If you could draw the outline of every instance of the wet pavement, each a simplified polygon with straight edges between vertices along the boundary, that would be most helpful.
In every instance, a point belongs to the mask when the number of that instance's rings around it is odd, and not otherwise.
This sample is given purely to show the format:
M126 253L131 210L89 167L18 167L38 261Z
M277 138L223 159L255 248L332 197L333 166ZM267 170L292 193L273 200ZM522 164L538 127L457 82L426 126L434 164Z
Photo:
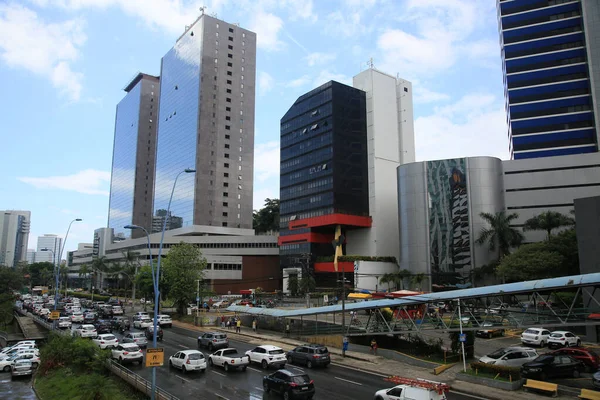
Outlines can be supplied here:
M6 373L0 373L0 400L36 400L37 397L32 387L32 382L31 378L24 378L12 380L10 374Z

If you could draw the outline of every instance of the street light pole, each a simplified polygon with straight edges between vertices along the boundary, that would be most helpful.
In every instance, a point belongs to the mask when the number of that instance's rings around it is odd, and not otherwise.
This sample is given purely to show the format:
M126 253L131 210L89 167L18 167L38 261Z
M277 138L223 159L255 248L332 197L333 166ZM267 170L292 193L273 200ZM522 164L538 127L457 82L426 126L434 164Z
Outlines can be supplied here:
M173 184L171 193L163 223L159 246L157 266L155 274L155 290L153 328L153 347L156 348L157 344L157 321L158 313L159 291L159 281L163 244L167 220L169 218L170 208L177 181L180 175L184 173L196 173L195 169L186 168L186 169L178 173ZM155 400L156 384L156 367L152 367L152 387L151 400Z
M72 220L69 224L65 237L64 241L62 246L59 246L59 249L57 267L58 272L60 272L60 267L62 254L65 247L68 236L71 226L73 222L79 222L83 220L81 218L77 218ZM57 308L58 299L58 295L55 295L54 304L54 310L58 309ZM58 278L56 282L58 288ZM68 279L68 274L67 276L67 281Z
M153 284L156 290L156 284L154 281L154 268L152 260L152 256L151 247L150 237L149 233L144 227L136 225L127 225L123 227L125 228L123 229L132 229L130 230L138 229L143 230L146 236L147 240L148 253L152 272ZM136 285L135 280L133 283L133 293L132 295L134 301L135 299L135 287ZM136 268L134 275L134 279L137 275L137 265Z
M466 372L466 366L465 347L465 343L462 339L463 331L462 320L460 303L460 299L457 299L458 309L458 313L460 332L460 338L462 350L463 366L463 371Z
M336 271L338 271L338 248L340 251L345 239L344 235L341 235L341 229L339 226L336 230L336 234L337 238L331 242L334 248L334 266ZM345 288L345 270L342 265L342 334L345 335L345 299L346 295ZM344 346L342 349L342 356L345 358L346 351Z

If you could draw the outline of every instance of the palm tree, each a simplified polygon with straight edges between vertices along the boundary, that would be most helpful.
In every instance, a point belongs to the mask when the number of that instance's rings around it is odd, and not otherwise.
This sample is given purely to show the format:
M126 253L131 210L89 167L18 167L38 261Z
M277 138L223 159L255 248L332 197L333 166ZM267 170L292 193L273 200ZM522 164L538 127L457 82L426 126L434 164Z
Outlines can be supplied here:
M109 268L109 264L107 258L104 256L100 257L98 257L92 261L92 273L95 279L98 275L100 276L100 287L102 286L102 282L103 278L102 273L106 273L107 272ZM92 279L91 290L93 293L93 281L94 279Z
M558 212L552 211L547 211L527 220L524 224L524 230L529 231L529 230L540 231L546 231L547 235L547 240L549 240L551 236L552 230L568 226L573 226L575 223L574 219Z
M85 287L85 281L88 276L90 272L90 269L87 264L83 264L80 268L78 272L79 277L84 279L84 285Z
M495 214L487 213L480 213L480 217L486 221L491 226L488 228L483 228L480 233L476 243L483 246L487 243L491 252L495 252L498 248L499 252L498 260L509 254L511 248L520 245L524 238L522 233L516 229L510 226L511 222L518 218L518 214L514 213L507 215L503 210Z
M42 268L40 272L40 279L42 283L42 286L47 286L48 282L48 281L52 275L52 272L49 270L45 268Z
M404 269L397 272L389 273L384 274L380 279L381 284L388 283L388 290L390 290L390 283L393 283L396 290L404 290L404 283L405 279L411 275L410 271Z
M68 267L64 264L61 264L59 268L60 279L64 286L65 290L65 297L67 296L68 276L69 271Z
M422 273L420 273L413 275L411 278L411 283L414 285L415 289L420 290L421 286L421 284L425 279L426 281L426 274Z
M128 251L122 252L124 265L124 269L126 273L132 284L132 299L135 300L136 298L136 277L138 273L138 269L140 265L139 261L139 257L140 253L135 251L127 250Z

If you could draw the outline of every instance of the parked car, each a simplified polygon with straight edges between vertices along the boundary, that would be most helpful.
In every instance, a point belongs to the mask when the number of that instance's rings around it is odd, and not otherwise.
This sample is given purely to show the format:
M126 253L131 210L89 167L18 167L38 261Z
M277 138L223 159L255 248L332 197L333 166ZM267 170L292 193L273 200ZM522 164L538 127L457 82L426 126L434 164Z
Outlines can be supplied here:
M78 327L80 328L75 329L75 335L84 338L89 338L96 337L98 333L94 325L89 324L85 324Z
M16 349L10 352L0 355L0 360L7 359L7 358L16 357L23 355L30 355L39 356L39 349L35 348L30 348L32 349Z
M242 371L245 371L250 362L249 357L245 355L239 354L235 348L226 348L224 349L218 350L209 356L208 360L208 364L212 366L214 365L223 367L227 371L233 368L236 369L242 369Z
M549 337L551 333L548 329L542 328L527 328L521 335L521 342L525 345L536 345L542 347L544 347L548 342Z
M153 335L154 329L153 325L151 325L146 328L144 334L148 341L153 340ZM157 341L162 341L163 339L163 331L161 327L157 325Z
M299 372L294 372L285 369L281 369L269 375L263 377L263 388L265 393L269 393L271 390L279 393L283 395L285 399L299 398L312 399L315 393L314 381L306 374Z
M72 326L71 318L69 317L60 317L57 322L59 330L60 329L70 329Z
M133 343L121 343L111 350L111 358L118 360L122 364L128 362L137 362L142 365L143 361L143 352L137 344Z
M560 354L567 355L576 360L581 361L589 372L593 371L597 371L600 367L600 359L598 355L592 350L585 348L564 348L553 351L551 354Z
M14 354L15 351L22 349L30 349L37 348L35 342L20 342L12 346L4 348L0 353L0 356L8 354Z
M289 364L296 363L305 364L309 368L320 365L325 366L325 367L330 364L330 355L326 346L315 344L307 344L305 345L299 346L292 350L288 351L287 356L287 360Z
M123 336L122 343L133 343L137 345L141 348L146 348L148 344L148 340L147 340L145 335L141 332L129 332Z
M0 360L0 370L6 372L10 372L12 367L16 361L21 360L27 360L31 362L34 369L39 365L40 361L39 355L28 354L30 355L14 355L8 358Z
M523 378L530 379L539 379L544 380L549 378L562 377L572 377L577 378L585 368L583 363L566 355L549 353L540 356L534 360L523 364L521 368L521 374Z
M100 347L102 349L114 348L118 345L119 341L114 335L110 334L101 334L92 339L94 343Z
M142 319L134 320L134 328L143 329L145 329L153 325L153 321L149 318L140 318Z
M487 338L491 338L495 336L505 336L505 329L501 323L487 321L482 324L482 328L475 332L475 336Z
M250 362L261 364L262 368L266 369L270 366L274 366L277 368L282 368L285 366L287 359L284 350L279 347L270 345L262 345L246 352L250 359Z
M203 353L197 350L184 350L176 353L169 358L169 366L180 369L184 373L191 371L198 371L205 372L207 367L207 363L205 357Z
M11 367L11 378L13 379L18 377L27 376L32 376L34 370L33 363L28 359L20 359L15 361Z
M172 320L170 316L168 315L158 315L157 318L157 323L162 327L172 327Z
M217 349L224 348L229 346L229 342L226 334L219 332L207 332L202 335L198 337L198 348L204 347L208 348L211 352Z
M548 339L548 346L551 348L568 347L575 346L579 347L581 345L581 341L579 337L572 333L568 331L555 331L551 333Z
M496 365L517 367L522 365L525 363L532 361L538 357L537 351L533 348L521 347L508 347L500 349L480 358L479 361L483 363Z
M215 308L225 308L229 306L229 301L227 300L220 300L222 301L218 301L214 303L213 303L212 307Z

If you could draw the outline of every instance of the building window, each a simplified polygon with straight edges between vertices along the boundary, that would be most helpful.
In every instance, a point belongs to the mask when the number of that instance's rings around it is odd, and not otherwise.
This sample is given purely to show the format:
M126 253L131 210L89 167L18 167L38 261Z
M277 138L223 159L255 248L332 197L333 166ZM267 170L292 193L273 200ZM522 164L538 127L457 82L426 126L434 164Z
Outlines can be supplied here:
M224 167L227 168L229 168L229 163L224 163Z
M227 158L229 158L229 154L228 153L224 153L224 157Z
M231 107L226 107L226 111L230 112L231 111Z
M226 98L226 102L231 103L231 98Z
M226 149L229 149L230 147L230 145L228 144L226 144L224 145Z
M228 49L231 50L233 50L233 46L232 45L228 45Z
M223 185L224 187L228 187L229 186L228 182L224 182ZM211 183L212 185L212 180Z
M229 32L233 33L234 31L234 29L233 28L229 28Z
M227 80L227 84L231 85L232 83L232 81L231 80Z
M241 75L241 80L244 80L244 75Z
M242 33L242 37L245 38L245 33Z
M228 227L227 222L223 222L222 225L223 227L227 227L227 225Z
M232 76L232 72L231 71L227 71L227 75L230 76Z
M226 130L230 130L230 126L228 125L226 125L225 128Z
M240 215L238 212L237 217L239 219L240 219Z
M240 86L241 88L242 90L244 88L244 84L242 82Z
M405 93L406 91L408 94L408 88L406 87L403 88Z
M242 41L242 45L245 46L245 41Z
M239 191L240 190L242 190L242 186L240 183L238 186Z
M226 116L226 120L230 120L231 118L228 116Z
M245 61L245 58L242 58L242 63L246 62Z
M228 62L227 65L228 67L232 67L232 63L230 62Z
M223 207L228 207L228 202L223 202L222 205L223 203Z
M217 33L216 31L216 37L220 36L219 35L218 31Z
M215 45L218 46L219 44L219 42L217 41L215 41Z
M229 53L228 56L228 58L233 58L233 55Z
M223 197L228 197L228 192L223 192Z
M232 93L231 89L226 89L226 91L229 95L230 94Z
M241 204L238 203L237 206L238 209L241 209Z
M229 173L225 172L227 173L224 173L224 177L227 178L229 177Z
M229 36L228 39L229 41L233 41L233 37Z
M228 217L228 212L222 212L222 216L224 217Z
M242 180L242 176L240 175L238 175L238 180Z

